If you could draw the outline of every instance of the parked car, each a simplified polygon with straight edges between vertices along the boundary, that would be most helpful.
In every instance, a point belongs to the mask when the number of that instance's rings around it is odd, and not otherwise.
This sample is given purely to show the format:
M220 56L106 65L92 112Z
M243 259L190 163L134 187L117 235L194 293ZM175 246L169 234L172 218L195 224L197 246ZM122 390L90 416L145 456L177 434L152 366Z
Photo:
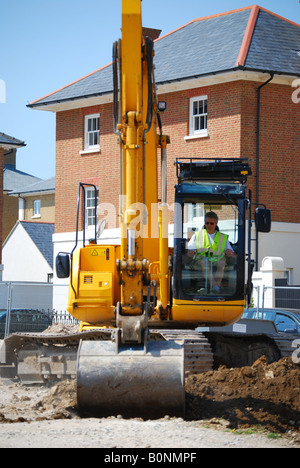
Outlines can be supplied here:
M10 321L9 332L10 334L20 332L41 332L48 328L52 323L52 314L44 311L35 310L31 309L12 309L10 315ZM0 310L0 339L4 339L6 323L7 310Z
M247 319L260 319L269 320L274 322L278 331L286 333L300 333L300 312L293 311L281 309L270 309L268 308L263 310L259 308L259 314L257 309L249 309L244 312L242 318Z

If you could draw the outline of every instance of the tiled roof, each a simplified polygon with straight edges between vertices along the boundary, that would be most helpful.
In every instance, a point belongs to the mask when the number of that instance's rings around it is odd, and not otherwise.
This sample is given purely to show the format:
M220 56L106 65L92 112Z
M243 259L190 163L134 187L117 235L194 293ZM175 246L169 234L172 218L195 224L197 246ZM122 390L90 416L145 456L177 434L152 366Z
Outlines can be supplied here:
M5 165L3 173L3 191L8 192L15 191L19 191L24 187L37 182L42 179L35 177L31 175L18 170L12 165Z
M0 133L0 147L2 146L19 147L26 146L24 142L8 135L1 132Z
M235 68L238 54L240 49L248 22L251 10L243 10L231 14L196 20L165 36L155 43L156 68L156 82L163 83L170 81L179 80L215 73Z
M296 76L300 76L300 26L256 5L217 15L196 19L155 41L155 49L156 81L158 85L239 69L266 72ZM28 105L32 108L50 104L103 95L112 93L112 65L110 64Z
M251 68L271 71L300 76L300 26L287 21L277 16L273 15L261 10L258 16L248 54L245 63L245 67L251 69Z
M14 195L35 193L40 192L40 193L45 192L55 191L55 177L45 180L39 180L35 182L25 186L17 190L12 191L9 195Z
M71 101L72 99L85 98L92 96L100 96L112 93L112 66L109 64L94 72L49 95L33 103L28 105L28 107L35 107L35 105L45 104L55 102Z
M54 224L50 223L34 222L20 221L20 223L26 231L38 248L48 263L53 270L53 247L52 236L54 233Z

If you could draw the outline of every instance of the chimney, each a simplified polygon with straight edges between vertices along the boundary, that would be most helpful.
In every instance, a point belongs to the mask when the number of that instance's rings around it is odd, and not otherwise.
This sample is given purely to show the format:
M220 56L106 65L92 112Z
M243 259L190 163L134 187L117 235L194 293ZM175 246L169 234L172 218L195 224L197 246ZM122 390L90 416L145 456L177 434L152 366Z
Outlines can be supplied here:
M143 35L144 37L148 37L154 41L159 38L160 35L162 31L163 30L150 28L143 27Z
M8 150L6 150L4 152L4 167L9 167L15 169L16 167L16 148Z

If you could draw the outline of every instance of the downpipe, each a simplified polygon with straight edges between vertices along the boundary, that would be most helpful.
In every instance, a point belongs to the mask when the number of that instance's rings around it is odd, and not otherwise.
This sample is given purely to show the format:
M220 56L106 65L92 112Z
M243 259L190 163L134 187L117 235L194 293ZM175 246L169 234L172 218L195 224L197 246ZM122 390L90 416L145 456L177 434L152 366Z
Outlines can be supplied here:
M274 76L273 72L270 73L270 78L264 83L257 88L257 135L256 158L256 204L259 205L260 178L260 127L261 105L261 89L273 80ZM258 272L258 257L259 251L258 236L258 232L256 232L256 249L255 256L256 254L255 264L255 268Z

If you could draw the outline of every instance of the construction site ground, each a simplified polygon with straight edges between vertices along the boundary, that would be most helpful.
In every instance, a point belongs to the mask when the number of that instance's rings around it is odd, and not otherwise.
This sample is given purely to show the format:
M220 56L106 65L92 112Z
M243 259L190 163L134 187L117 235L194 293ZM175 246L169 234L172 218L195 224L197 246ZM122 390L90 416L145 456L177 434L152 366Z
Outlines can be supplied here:
M147 448L248 448L252 447L271 448L300 448L300 366L287 357L269 366L263 356L251 367L229 369L222 367L217 370L198 375L189 376L186 383L186 419L166 417L158 420L124 419L120 414L119 417L80 419L76 409L76 382L69 380L46 386L26 386L12 379L0 378L0 448L25 447L41 448L52 447Z

